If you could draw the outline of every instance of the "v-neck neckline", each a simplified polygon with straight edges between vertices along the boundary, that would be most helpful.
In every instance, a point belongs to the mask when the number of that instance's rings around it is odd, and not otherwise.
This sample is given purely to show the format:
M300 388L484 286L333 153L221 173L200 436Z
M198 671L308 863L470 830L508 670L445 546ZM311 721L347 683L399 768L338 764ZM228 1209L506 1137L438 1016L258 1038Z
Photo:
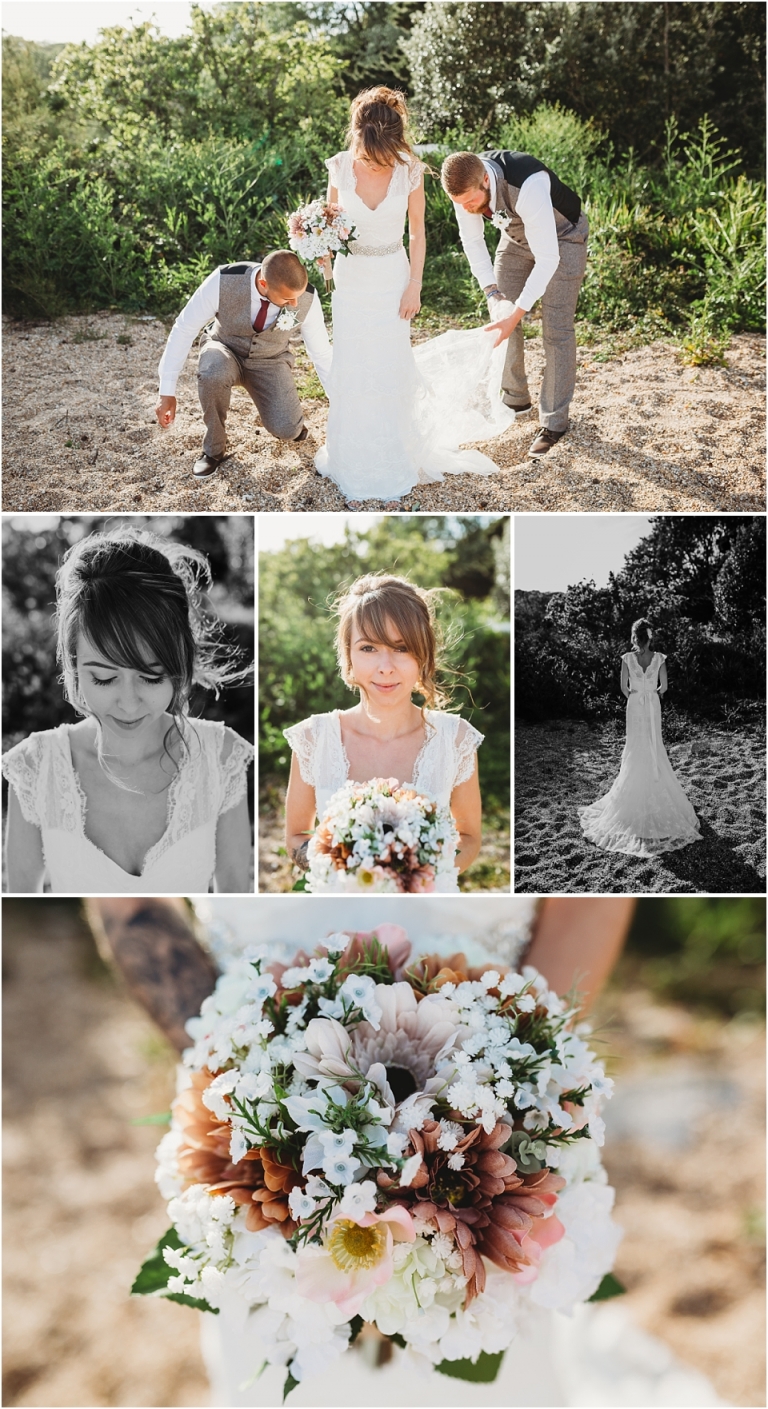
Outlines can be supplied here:
M385 194L375 207L369 207L358 190L358 179L354 169L355 163L355 159L351 158L351 172L354 184L354 192L369 213L375 213L385 202L389 196L394 178L397 164L393 167L391 176L387 186Z
M145 852L139 872L131 872L126 869L88 836L86 831L88 800L78 774L71 748L71 730L64 725L67 750L66 754L79 803L80 821L80 829L83 840L120 871L124 875L133 879L141 879L155 859L154 854L161 848L169 834L172 822L176 791L184 764L184 754L177 764L177 770L168 787L166 809L166 824L162 834Z
M418 751L411 769L412 777L409 781L399 781L399 787L415 787L419 769L423 756L432 736L429 732L429 720L427 720L424 732L424 739ZM373 779L359 780L350 778L351 766L344 741L341 723L341 711L337 709L334 713L336 718L340 748L346 772L346 781L363 786Z

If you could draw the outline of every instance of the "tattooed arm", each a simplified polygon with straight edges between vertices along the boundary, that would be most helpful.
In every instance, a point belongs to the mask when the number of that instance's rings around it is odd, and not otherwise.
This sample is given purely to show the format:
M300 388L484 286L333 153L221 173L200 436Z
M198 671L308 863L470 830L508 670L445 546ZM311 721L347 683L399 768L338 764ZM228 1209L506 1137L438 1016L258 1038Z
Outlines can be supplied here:
M300 845L293 848L291 854L292 859L294 863L300 870L305 871L309 869L309 864L307 851L309 842L309 837Z
M184 1028L185 1021L198 1013L203 999L213 990L218 972L211 958L194 936L183 900L135 897L90 899L86 903L86 912L101 953L118 968L133 997L149 1014L179 1052L192 1044Z

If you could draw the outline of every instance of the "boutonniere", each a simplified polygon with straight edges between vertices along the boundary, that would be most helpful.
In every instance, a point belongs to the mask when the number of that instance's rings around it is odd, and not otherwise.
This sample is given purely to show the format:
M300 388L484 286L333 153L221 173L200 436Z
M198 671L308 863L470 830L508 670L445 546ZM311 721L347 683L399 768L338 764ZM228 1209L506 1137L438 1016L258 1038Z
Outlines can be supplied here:
M276 327L282 330L288 330L294 327L297 322L297 312L293 309L285 306L281 311L276 321Z
M502 209L494 213L491 218L491 223L500 230L504 230L510 222L511 218L510 214Z

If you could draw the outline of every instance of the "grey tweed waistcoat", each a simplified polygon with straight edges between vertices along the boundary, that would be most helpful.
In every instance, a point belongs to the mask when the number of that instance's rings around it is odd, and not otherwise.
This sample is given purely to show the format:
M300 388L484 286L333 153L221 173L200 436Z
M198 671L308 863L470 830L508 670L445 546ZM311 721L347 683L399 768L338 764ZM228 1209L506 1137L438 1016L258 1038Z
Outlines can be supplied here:
M579 221L581 214L581 201L578 195L569 188L542 162L528 154L494 149L481 152L481 158L493 167L496 180L496 191L494 211L504 211L510 218L503 235L530 253L523 223L517 212L517 202L523 182L530 176L541 171L546 171L550 179L550 188L558 239L567 238Z
M316 292L310 285L300 297L295 311L296 321L291 328L279 328L275 325L258 332L254 330L251 320L251 288L255 274L261 267L260 263L246 262L220 267L220 290L218 310L210 331L212 337L226 346L241 359L290 357L289 344L292 334L301 326L311 307Z

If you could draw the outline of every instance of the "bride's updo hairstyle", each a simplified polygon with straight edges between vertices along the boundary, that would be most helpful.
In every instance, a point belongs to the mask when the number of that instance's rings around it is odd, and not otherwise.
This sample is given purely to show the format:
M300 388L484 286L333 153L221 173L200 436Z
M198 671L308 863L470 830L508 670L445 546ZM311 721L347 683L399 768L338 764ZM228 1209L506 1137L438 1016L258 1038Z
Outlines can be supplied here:
M207 560L198 550L160 537L142 529L127 526L92 534L68 549L56 576L57 612L57 653L66 699L82 716L89 714L79 688L76 660L77 639L80 631L111 665L147 673L149 666L160 667L174 687L169 708L180 736L193 685L216 691L244 677L237 665L237 652L223 641L221 625L204 611L203 594L212 581Z
M434 613L433 594L415 586L406 579L398 576L369 574L359 578L338 597L333 608L338 618L336 647L340 673L349 689L359 688L354 678L351 657L352 640L361 637L375 644L396 645L398 636L418 663L420 675L417 688L428 708L445 709L450 703L450 696L438 682L442 639Z
M347 145L354 159L364 157L385 168L418 160L408 137L408 112L404 94L384 86L378 86L361 92L352 102L350 110L350 122L347 134Z
M631 644L633 649L637 648L641 650L645 650L653 638L653 633L650 622L645 619L641 618L633 623L631 629Z

